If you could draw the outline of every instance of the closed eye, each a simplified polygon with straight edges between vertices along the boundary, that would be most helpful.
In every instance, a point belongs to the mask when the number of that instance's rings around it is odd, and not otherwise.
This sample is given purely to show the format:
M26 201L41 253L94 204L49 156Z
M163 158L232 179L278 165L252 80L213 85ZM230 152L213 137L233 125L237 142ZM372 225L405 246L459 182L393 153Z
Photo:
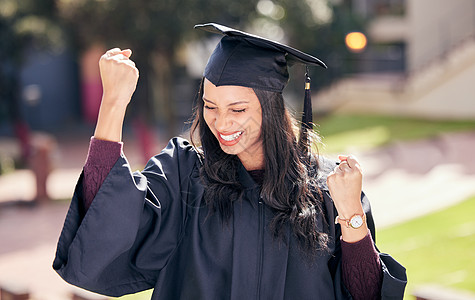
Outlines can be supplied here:
M233 109L232 111L236 113L239 113L244 112L247 110L245 109Z
M211 107L207 105L204 105L204 108L210 110L216 109L216 107Z

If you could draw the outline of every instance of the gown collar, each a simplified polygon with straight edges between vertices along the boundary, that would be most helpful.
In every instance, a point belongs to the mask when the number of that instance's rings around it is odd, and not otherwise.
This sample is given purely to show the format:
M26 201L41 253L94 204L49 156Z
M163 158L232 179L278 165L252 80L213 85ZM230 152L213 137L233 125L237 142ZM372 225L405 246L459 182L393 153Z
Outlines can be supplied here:
M242 185L245 189L251 189L258 188L259 186L259 184L255 182L251 175L248 172L242 164L242 163L239 162L238 171L239 180Z

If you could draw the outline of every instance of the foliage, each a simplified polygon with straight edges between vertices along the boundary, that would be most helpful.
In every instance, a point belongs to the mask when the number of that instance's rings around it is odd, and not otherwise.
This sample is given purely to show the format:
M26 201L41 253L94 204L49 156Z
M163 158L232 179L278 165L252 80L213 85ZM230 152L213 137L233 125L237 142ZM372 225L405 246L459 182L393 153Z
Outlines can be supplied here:
M196 23L214 22L245 29L268 37L287 41L291 44L306 51L318 50L333 54L335 47L343 47L344 33L351 30L361 29L362 23L357 17L350 13L349 5L331 4L338 1L318 0L303 0L299 1L287 0L249 0L237 2L230 2L226 0L155 0L151 1L145 0L130 1L124 0L57 0L61 15L73 28L79 42L79 46L86 46L99 42L106 42L110 47L117 43L137 47L146 47L152 51L167 52L174 52L188 39L197 35L192 29Z
M247 21L255 5L255 0L250 0L234 4L224 0L213 0L209 1L199 0L138 0L134 1L120 0L59 0L59 7L62 15L73 27L78 39L79 45L84 47L97 42L104 42L110 46L121 44L169 54L169 58L173 58L172 54L178 49L184 38L189 37L194 24L213 20L226 22L234 24Z
M157 115L170 125L174 123L177 107L171 104L176 100L175 89L176 83L184 80L190 82L184 69L183 51L185 44L194 39L208 37L209 34L192 30L194 24L206 22L216 22L240 28L288 43L295 47L318 56L328 63L331 68L327 71L311 71L315 84L314 89L330 82L331 78L340 73L342 56L346 55L343 40L345 32L360 29L363 22L351 14L349 2L345 0L245 0L241 1L213 0L46 0L39 1L31 0L0 0L0 36L4 42L0 48L1 57L12 61L22 61L25 46L33 40L37 46L52 45L61 46L72 41L79 54L92 45L100 44L107 48L113 47L132 48L134 52L133 57L141 72L141 79L134 97L138 99L136 106L140 114L153 121ZM289 89L301 92L301 81L291 81ZM302 69L290 70L293 78L293 72L302 73Z
M75 38L76 44L79 49L85 49L94 44L100 44L107 48L117 47L124 48L131 48L134 52L132 57L140 71L140 78L134 98L134 103L129 111L133 118L145 119L150 123L158 119L168 126L168 135L177 135L175 123L178 108L173 104L176 100L175 89L177 79L181 80L185 75L183 71L183 65L180 61L181 49L186 41L196 34L193 30L193 26L198 23L214 21L227 23L233 25L245 23L252 17L256 0L250 0L238 2L229 2L225 0L141 0L131 1L127 0L58 0L61 15L68 24Z
M0 0L0 38L2 42L0 48L1 59L18 63L22 61L22 57L26 48L33 46L37 48L58 48L64 45L64 36L59 23L56 17L56 8L54 0L34 1L36 0L24 0L20 1L12 0Z
M410 221L406 223L382 230L377 233L377 243L380 250L389 253L407 268L408 284L406 290L407 300L415 287L426 284L434 284L453 288L469 290L475 293L475 258L473 251L475 244L475 222L472 214L475 209L475 196L459 204L444 210Z

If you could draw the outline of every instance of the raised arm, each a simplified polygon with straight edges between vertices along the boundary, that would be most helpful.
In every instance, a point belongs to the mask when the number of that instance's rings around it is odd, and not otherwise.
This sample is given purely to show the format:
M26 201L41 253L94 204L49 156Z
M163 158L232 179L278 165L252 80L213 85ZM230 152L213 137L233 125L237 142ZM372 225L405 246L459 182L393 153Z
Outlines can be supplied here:
M86 163L84 167L84 182L83 187L84 191L83 206L83 212L87 211L104 180L116 161L120 155L123 123L127 106L131 99L132 95L135 90L139 74L134 62L130 60L131 50L122 50L117 47L106 52L101 58L99 62L100 69L103 88L103 95L95 131L94 136L91 140L89 151Z
M103 95L95 131L94 136L97 139L105 140L109 141L120 142L122 138L122 131L123 123L127 106L135 90L139 76L139 72L134 63L130 58L132 51L128 49L123 51L117 47L106 52L101 58L99 62L101 76L103 89Z

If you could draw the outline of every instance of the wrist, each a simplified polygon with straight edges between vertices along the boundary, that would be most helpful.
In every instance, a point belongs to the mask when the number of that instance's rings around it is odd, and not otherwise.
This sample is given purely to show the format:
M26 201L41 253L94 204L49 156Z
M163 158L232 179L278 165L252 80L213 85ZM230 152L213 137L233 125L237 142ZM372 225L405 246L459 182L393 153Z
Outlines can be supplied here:
M109 110L118 111L126 111L129 101L126 101L122 100L118 97L116 97L108 96L104 94L102 97L100 108L104 110L111 111Z
M352 243L359 241L365 237L368 232L368 229L366 221L366 215L363 211L362 213L358 213L354 214L349 218L345 219L338 215L335 219L335 224L340 224L342 234L342 238L345 242Z
M125 117L126 107L119 105L113 105L109 104L101 103L101 105L95 130L94 137L98 139L116 142L120 142L122 139L122 130L123 122Z
M348 228L345 226L341 226L342 238L342 240L348 243L355 243L362 240L368 233L368 228L366 223L364 223L360 228L356 229L352 228Z
M346 220L350 219L354 216L356 215L360 215L361 216L365 214L363 209L361 205L358 207L342 209L337 209L338 217L341 220Z

